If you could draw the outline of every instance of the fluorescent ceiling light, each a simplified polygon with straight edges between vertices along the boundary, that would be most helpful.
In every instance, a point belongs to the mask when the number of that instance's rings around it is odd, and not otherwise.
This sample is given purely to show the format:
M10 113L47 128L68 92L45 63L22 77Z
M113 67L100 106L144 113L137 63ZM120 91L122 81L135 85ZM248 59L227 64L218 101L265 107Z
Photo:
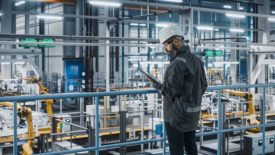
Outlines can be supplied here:
M244 31L244 29L234 28L230 28L229 31L232 32L236 32L243 33Z
M133 59L128 59L129 62L133 61L131 62L135 61L136 62L140 60L136 58L131 58Z
M245 8L240 6L239 9L239 10L243 10Z
M39 19L44 19L57 20L61 20L64 18L62 16L52 15L37 15L36 17Z
M230 9L233 7L230 5L224 5L223 8Z
M275 11L270 12L273 14L275 14Z
M122 4L118 1L110 1L96 0L90 0L89 3L89 4L97 6L105 6L116 7L120 7Z
M221 61L223 62L212 62L216 65L225 64L239 64L239 62L225 62Z
M147 25L144 23L130 23L130 26L140 26L145 27Z
M228 17L235 18L245 18L245 15L241 14L233 13L226 13L227 18Z
M24 62L16 62L13 64L20 65L24 65L26 63Z
M270 17L269 16L268 21L273 22L275 22L275 18Z
M215 28L214 31L219 31L219 29L217 28Z
M205 30L212 31L214 28L211 26L197 26L195 27L199 30Z
M162 0L160 1L172 2L181 3L183 1L181 0Z
M0 12L0 16L2 16L4 14Z
M25 1L19 1L15 3L15 6L19 6L25 4Z
M10 62L1 62L1 65L6 65L10 64Z
M165 22L162 22L154 24L158 27L166 27L171 26L176 24L174 23Z
M152 65L157 64L170 64L170 62L168 61L141 61L140 64L154 64Z

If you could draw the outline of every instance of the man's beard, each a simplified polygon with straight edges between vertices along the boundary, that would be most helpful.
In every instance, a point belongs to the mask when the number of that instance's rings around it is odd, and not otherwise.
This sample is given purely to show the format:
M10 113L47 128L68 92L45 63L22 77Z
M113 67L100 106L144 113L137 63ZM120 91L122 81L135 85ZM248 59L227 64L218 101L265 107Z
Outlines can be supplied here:
M174 46L176 45L172 44L172 48L171 52L168 53L170 60L174 59L176 56L178 52L178 49Z

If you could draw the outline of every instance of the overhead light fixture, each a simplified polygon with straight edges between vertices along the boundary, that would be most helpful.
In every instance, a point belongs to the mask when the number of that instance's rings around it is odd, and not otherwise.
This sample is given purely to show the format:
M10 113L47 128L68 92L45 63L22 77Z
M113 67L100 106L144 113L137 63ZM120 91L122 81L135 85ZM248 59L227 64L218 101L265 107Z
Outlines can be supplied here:
M168 27L174 25L176 25L176 23L164 22L161 22L154 24L158 27Z
M127 60L130 62L138 62L140 60L136 58L131 58Z
M0 12L0 16L4 15L2 14L4 13Z
M146 27L146 24L144 23L130 23L130 26L137 26Z
M238 18L242 19L246 17L246 16L242 14L232 13L226 13L226 16L232 18Z
M170 62L166 61L140 61L140 64L154 64L152 65L157 64L170 64Z
M111 1L97 0L90 0L89 3L89 4L97 6L104 6L115 7L119 7L123 4L119 1Z
M223 8L230 9L233 7L230 5L224 5Z
M271 11L272 14L275 14L275 11Z
M9 65L11 63L9 62L1 62L1 65Z
M204 30L211 31L215 29L211 26L205 26L199 25L201 26L197 26L195 27L199 30Z
M229 31L231 32L235 32L244 33L244 29L234 28L230 28Z
M243 10L245 8L240 6L239 9L239 10Z
M237 62L227 62L221 61L219 62L212 62L216 65L227 64L227 65L230 64L239 64L239 62L235 61Z
M15 6L19 6L25 4L25 1L19 1L15 3Z
M158 27L168 27L170 25L166 23L156 23L155 25Z
M234 28L230 28L229 31L232 32L236 32L243 33L244 31L244 29Z
M219 29L217 28L215 28L214 31L219 31Z
M24 62L16 62L13 64L20 65L24 65L26 63Z
M183 1L181 0L162 0L160 1L172 2L181 3Z
M275 18L271 17L270 18L269 16L268 21L273 22L275 22Z
M37 15L36 17L39 19L43 19L56 20L61 20L64 18L62 16L52 15Z

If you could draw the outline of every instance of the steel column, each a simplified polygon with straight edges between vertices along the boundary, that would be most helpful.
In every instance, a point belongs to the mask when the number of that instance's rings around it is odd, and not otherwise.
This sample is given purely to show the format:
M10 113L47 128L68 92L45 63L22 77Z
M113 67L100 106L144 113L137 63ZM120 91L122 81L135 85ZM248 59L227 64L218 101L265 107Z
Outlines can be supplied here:
M17 155L17 103L18 102L14 101L13 108L13 155Z
M99 131L99 98L97 95L95 98L95 107L96 105L95 114L95 131L96 135L95 133L96 137L95 135L96 139L96 146L95 144L96 150L96 155L99 155L99 146L100 148L99 143L100 136Z
M52 132L51 130L52 134L57 133L57 123L56 119L58 118L55 117L50 118L52 119L51 124L52 122ZM52 142L56 141L57 140L57 136L55 135L53 135L52 138Z
M265 127L266 123L266 107L265 109L266 105L266 87L263 87L263 100L261 106L261 115L262 113L261 118L261 125L265 125L261 127L262 137L262 141L263 145L262 150L262 154L265 154L265 146L266 148L265 143L265 134L266 128L265 130L266 126Z
M120 141L121 143L125 143L126 141L126 111L120 111L120 133L119 138L120 136ZM126 155L126 147L124 146L122 147L120 147L120 155Z
M224 126L224 116L223 118L224 112L224 107L223 109L224 105L221 102L221 90L219 90L218 97L218 114L219 118L218 121L218 143L217 154L220 155L224 155L225 151L224 150L225 146L224 145L224 135L222 131Z
M95 146L95 140L96 138L95 133L95 129L92 129L91 126L91 122L89 122L88 129L88 146L91 147ZM95 154L94 151L89 151L89 155L94 155Z

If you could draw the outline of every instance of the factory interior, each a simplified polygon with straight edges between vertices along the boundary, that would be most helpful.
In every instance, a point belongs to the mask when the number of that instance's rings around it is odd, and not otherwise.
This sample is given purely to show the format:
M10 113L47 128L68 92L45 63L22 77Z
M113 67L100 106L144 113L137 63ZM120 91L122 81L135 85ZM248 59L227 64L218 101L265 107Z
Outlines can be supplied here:
M147 72L160 83L164 82L165 72L171 62L160 39L161 30L174 26L178 27L182 33L177 35L184 37L184 45L189 46L192 53L203 62L208 86L206 91L202 96L198 124L195 132L198 155L244 155L275 154L275 0L0 0L0 155L64 154L69 155L170 155L169 143L167 137L163 112L165 100L143 71Z

